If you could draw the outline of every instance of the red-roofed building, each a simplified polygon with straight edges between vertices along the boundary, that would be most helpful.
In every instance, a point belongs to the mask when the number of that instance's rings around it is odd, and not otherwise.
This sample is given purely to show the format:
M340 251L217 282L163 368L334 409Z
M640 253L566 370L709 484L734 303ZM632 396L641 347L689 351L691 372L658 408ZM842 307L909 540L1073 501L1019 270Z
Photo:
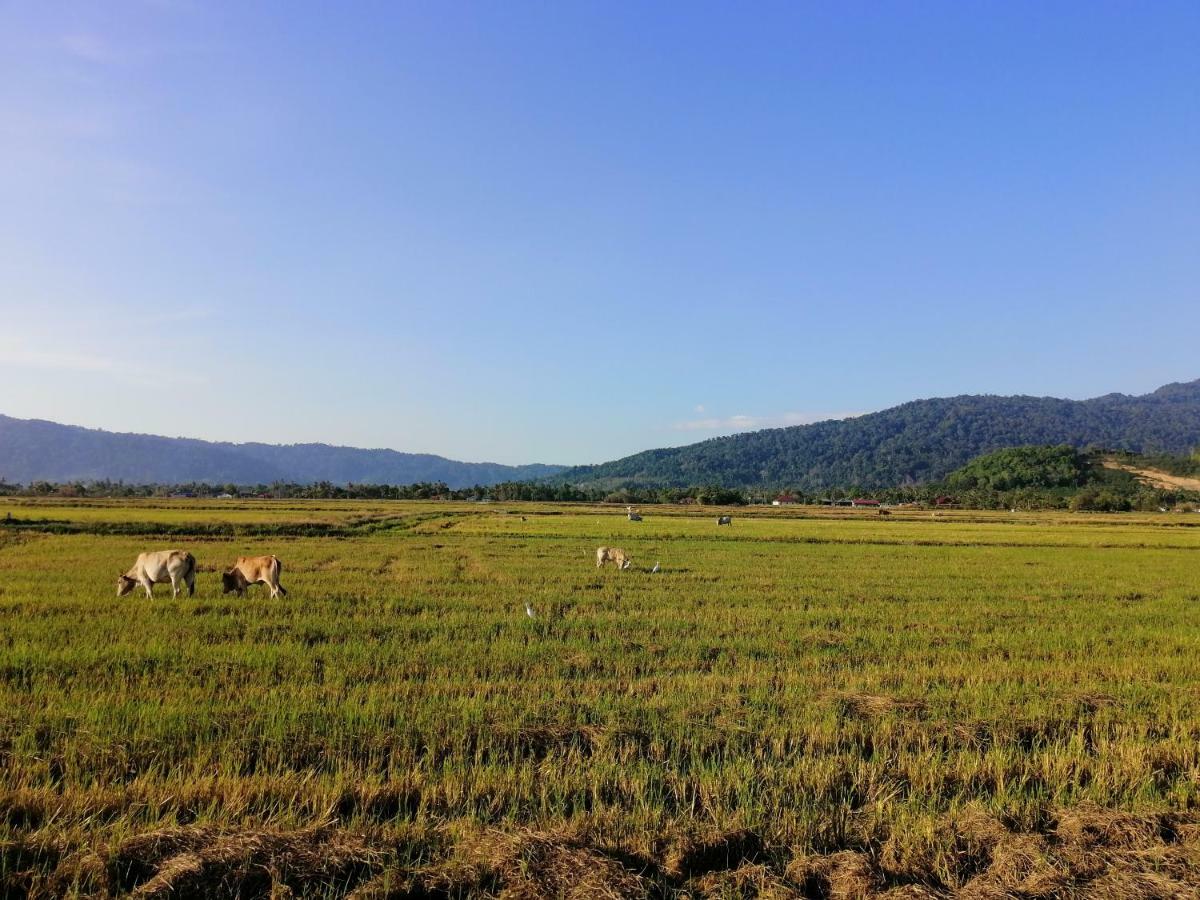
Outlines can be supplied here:
M872 499L862 498L856 498L851 501L851 505L854 507L880 507L880 501Z

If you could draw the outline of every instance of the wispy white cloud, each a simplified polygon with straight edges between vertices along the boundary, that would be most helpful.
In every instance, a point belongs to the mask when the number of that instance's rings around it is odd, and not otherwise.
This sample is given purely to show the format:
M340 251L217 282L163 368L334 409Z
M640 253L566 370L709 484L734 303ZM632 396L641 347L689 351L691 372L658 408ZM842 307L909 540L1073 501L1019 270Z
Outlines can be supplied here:
M113 377L117 379L144 385L183 384L197 385L207 383L206 377L159 367L153 367L127 361L111 356L66 348L33 348L10 341L0 342L0 367L9 367L57 372L71 372Z
M85 33L81 32L62 36L59 40L59 46L71 56L92 63L107 65L116 64L125 61L125 56L114 47L111 43L101 36L93 33Z
M189 322L206 320L214 316L214 311L207 307L186 307L173 310L165 310L147 313L139 317L141 321L151 324Z
M121 370L121 365L118 361L103 356L59 350L34 350L12 346L0 345L0 365L4 365L28 368L55 369L88 372L114 372Z
M772 415L756 415L738 414L726 417L711 417L677 422L672 424L672 429L682 431L698 431L731 432L744 431L809 424L821 421L852 418L862 414L861 412L785 412ZM700 406L696 411L703 411Z
M197 4L189 0L140 0L141 4L146 7L157 10L167 12L193 12L197 10Z
M43 108L20 108L12 105L3 107L0 119L0 136L14 140L79 140L109 137L115 132L114 119L110 111L97 108L81 109L71 108L48 112Z
M97 66L136 66L154 63L165 58L183 55L208 54L220 51L221 46L215 43L191 40L157 39L119 42L95 31L81 31L63 34L48 40L46 44L73 59ZM174 11L182 11L185 7L177 4ZM159 7L166 10L170 4L166 3Z

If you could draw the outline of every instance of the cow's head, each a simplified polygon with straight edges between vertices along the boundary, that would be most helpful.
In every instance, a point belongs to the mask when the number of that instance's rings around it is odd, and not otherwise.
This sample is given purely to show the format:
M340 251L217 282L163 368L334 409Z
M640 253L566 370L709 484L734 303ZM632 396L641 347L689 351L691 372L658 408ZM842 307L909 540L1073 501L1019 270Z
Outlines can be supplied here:
M240 572L236 569L232 569L222 573L222 593L226 594L240 590L244 587L243 580Z
M125 574L118 575L117 588L117 597L128 595L134 588L137 583L135 579Z

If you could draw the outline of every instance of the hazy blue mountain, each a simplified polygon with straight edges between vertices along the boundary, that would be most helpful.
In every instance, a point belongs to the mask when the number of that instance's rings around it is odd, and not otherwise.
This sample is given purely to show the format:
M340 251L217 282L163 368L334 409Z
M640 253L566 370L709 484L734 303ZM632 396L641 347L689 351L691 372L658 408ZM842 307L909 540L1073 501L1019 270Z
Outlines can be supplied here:
M1051 444L1182 455L1200 445L1200 382L1169 384L1146 396L1113 394L1082 401L1024 396L969 395L915 401L857 418L719 437L685 447L651 450L599 465L568 468L546 465L512 466L458 462L433 455L310 444L286 445L217 443L191 439L116 433L0 415L0 478L15 482L108 479L137 483L269 483L273 481L395 484L441 480L454 487L510 481L548 479L584 485L685 486L703 484L817 489L832 486L878 487L939 479L980 455L1008 447Z
M1142 397L1114 393L1082 402L1047 397L975 395L919 400L857 418L739 434L677 448L651 450L599 465L569 468L553 477L580 485L684 486L715 483L728 487L792 487L811 490L834 486L880 487L939 479L979 455L1006 447L1065 444L1079 448L1092 446L1146 453L1186 453L1200 445L1200 382L1172 383Z
M361 449L320 444L274 445L256 443L238 444L102 431L38 420L22 420L0 415L0 479L16 482L112 479L133 483L178 483L193 482L255 484L275 481L400 484L441 481L453 487L543 478L559 471L564 467L548 465L509 466L493 463L466 463L428 454L412 454L383 449Z

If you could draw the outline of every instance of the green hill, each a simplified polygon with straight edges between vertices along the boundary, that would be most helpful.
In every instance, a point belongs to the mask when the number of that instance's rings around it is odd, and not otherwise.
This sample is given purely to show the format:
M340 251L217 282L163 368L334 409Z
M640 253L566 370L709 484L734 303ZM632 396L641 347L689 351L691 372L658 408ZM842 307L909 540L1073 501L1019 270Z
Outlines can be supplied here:
M0 415L0 479L27 484L34 481L119 480L136 484L154 483L175 484L193 482L249 484L283 482L383 483L444 482L453 487L542 478L559 471L562 467L536 464L524 466L461 462L429 454L410 454L387 449L363 449L317 444L274 445L259 443L239 444L103 431L38 420L22 420Z
M1066 444L1052 447L1043 446L1008 448L978 457L946 477L947 487L958 490L978 489L1000 491L1033 488L1053 489L1064 488L1076 488L1096 479L1096 474L1105 471L1088 455Z
M1170 384L1144 396L1113 394L1081 401L1044 397L975 395L919 400L857 418L733 435L678 448L650 450L604 464L567 469L552 478L579 485L618 486L678 486L716 484L733 487L791 487L804 490L853 485L868 488L937 481L982 454L1008 447L1035 445L1066 445L1077 448L1098 447L1142 453L1185 454L1200 443L1200 382Z

